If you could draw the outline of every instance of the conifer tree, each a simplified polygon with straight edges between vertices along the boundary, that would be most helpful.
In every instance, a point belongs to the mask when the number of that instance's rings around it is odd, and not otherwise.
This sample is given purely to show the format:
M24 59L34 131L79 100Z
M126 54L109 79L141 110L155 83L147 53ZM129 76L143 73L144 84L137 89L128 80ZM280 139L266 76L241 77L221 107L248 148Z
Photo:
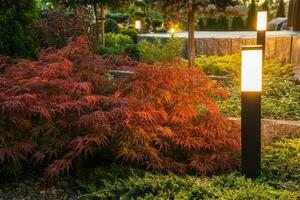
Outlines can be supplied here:
M234 18L233 19L231 29L233 31L244 31L244 20L240 17L236 17Z
M248 7L248 15L246 25L246 29L250 31L252 31L256 30L256 21L257 11L256 2L255 0L251 0L251 2Z
M26 29L26 26L30 24L36 15L36 4L35 0L13 0L5 1L1 0L0 3L0 54L21 58L26 57L31 57L31 58L35 56L35 46L34 41L30 34Z
M279 0L278 8L276 12L276 17L285 17L285 9L284 0Z

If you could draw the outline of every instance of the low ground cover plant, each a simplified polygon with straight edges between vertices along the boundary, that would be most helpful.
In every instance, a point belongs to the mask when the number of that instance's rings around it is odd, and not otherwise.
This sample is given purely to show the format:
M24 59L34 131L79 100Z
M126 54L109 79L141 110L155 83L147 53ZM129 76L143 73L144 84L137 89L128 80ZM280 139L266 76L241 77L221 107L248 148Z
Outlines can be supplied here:
M262 159L262 176L255 181L247 180L238 173L234 173L227 176L215 176L211 178L202 178L194 176L177 176L173 174L155 174L147 172L143 170L126 166L111 165L98 168L90 175L90 179L86 181L79 181L82 193L78 199L88 199L216 199L233 200L256 199L268 200L279 199L288 199L295 200L300 197L299 182L300 139L294 139L280 140L269 146L264 149Z
M68 45L62 49L41 52L38 61L22 60L14 65L8 66L0 77L0 160L1 164L0 169L1 174L8 173L12 174L20 172L25 163L46 169L45 176L54 177L78 168L81 162L92 158L96 161L103 160L112 160L142 166L149 169L164 171L168 170L180 173L193 172L204 175L229 172L235 169L239 164L239 126L221 115L214 100L220 98L226 98L226 92L199 70L186 68L180 63L169 63L153 66L131 61L126 58L94 55L91 51L86 37L80 37L69 41ZM107 70L113 69L131 70L135 73L131 76L117 78L110 75Z
M300 120L300 86L295 83L293 70L293 66L289 64L283 65L276 61L266 61L264 66L263 83L262 110L262 116L266 118L277 119L281 119ZM226 101L220 101L221 110L225 115L233 117L240 117L240 56L238 53L233 55L221 56L201 56L196 59L196 65L205 72L210 75L225 76L229 76L227 81L222 80L218 82L227 87L230 93L230 98Z
M300 161L300 138L291 139L279 140L269 146L267 146L263 152L262 168L263 176L266 177L268 184L278 189L289 189L287 190L298 192L300 198L300 169L299 165Z

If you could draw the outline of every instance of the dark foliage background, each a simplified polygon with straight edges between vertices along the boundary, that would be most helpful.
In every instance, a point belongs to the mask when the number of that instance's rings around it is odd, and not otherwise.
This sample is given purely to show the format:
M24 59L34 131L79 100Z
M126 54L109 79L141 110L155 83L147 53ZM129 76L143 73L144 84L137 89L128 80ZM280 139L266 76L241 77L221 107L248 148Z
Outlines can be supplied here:
M37 15L36 4L35 0L10 0L8 1L0 1L0 54L7 55L19 58L33 58L36 56L35 49L35 42L34 40L28 31L27 27Z

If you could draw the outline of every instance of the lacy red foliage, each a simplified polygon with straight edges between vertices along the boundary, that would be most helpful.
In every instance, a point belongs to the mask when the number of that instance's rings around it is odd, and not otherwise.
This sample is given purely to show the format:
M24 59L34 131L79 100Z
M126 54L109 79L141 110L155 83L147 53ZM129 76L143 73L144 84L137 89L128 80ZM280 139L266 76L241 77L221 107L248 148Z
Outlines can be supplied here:
M130 61L126 58L102 57L91 53L86 37L80 37L69 42L68 46L62 49L42 52L38 61L23 60L13 66L8 67L0 77L0 160L2 173L17 167L21 168L24 161L48 164L45 175L53 177L69 171L79 159L90 158L96 153L103 154L109 149L111 159L140 165L155 170L170 170L178 172L195 172L204 175L232 171L239 163L239 128L236 124L220 115L218 107L214 102L214 98L226 98L226 92L220 88L203 73L197 69L189 69L184 67L179 63L169 63L162 65L150 66ZM135 74L121 78L113 78L107 74L110 69L131 69Z

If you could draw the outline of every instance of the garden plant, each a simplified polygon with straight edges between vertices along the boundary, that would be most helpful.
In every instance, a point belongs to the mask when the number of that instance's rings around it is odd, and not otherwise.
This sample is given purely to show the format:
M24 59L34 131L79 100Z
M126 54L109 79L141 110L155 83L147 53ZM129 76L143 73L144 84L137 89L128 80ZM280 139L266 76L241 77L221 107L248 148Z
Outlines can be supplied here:
M257 10L268 10L268 20L292 14L286 13L284 0L258 2L254 0L236 1L184 0L1 0L0 5L0 200L23 199L50 199L109 200L145 199L182 200L186 199L259 200L300 200L300 144L298 124L300 119L300 86L295 77L294 65L284 63L279 60L265 60L263 68L262 118L277 120L292 120L284 125L294 124L296 132L282 138L275 138L266 145L262 136L261 173L256 179L247 179L241 172L241 129L237 119L241 116L241 101L240 80L241 54L220 56L196 55L196 42L194 38L196 27L202 31L233 31L255 30ZM161 39L149 39L143 34L150 33L160 33ZM182 37L177 31L188 31L186 42ZM138 30L134 25L137 19L142 23ZM275 40L276 45L282 40Z

